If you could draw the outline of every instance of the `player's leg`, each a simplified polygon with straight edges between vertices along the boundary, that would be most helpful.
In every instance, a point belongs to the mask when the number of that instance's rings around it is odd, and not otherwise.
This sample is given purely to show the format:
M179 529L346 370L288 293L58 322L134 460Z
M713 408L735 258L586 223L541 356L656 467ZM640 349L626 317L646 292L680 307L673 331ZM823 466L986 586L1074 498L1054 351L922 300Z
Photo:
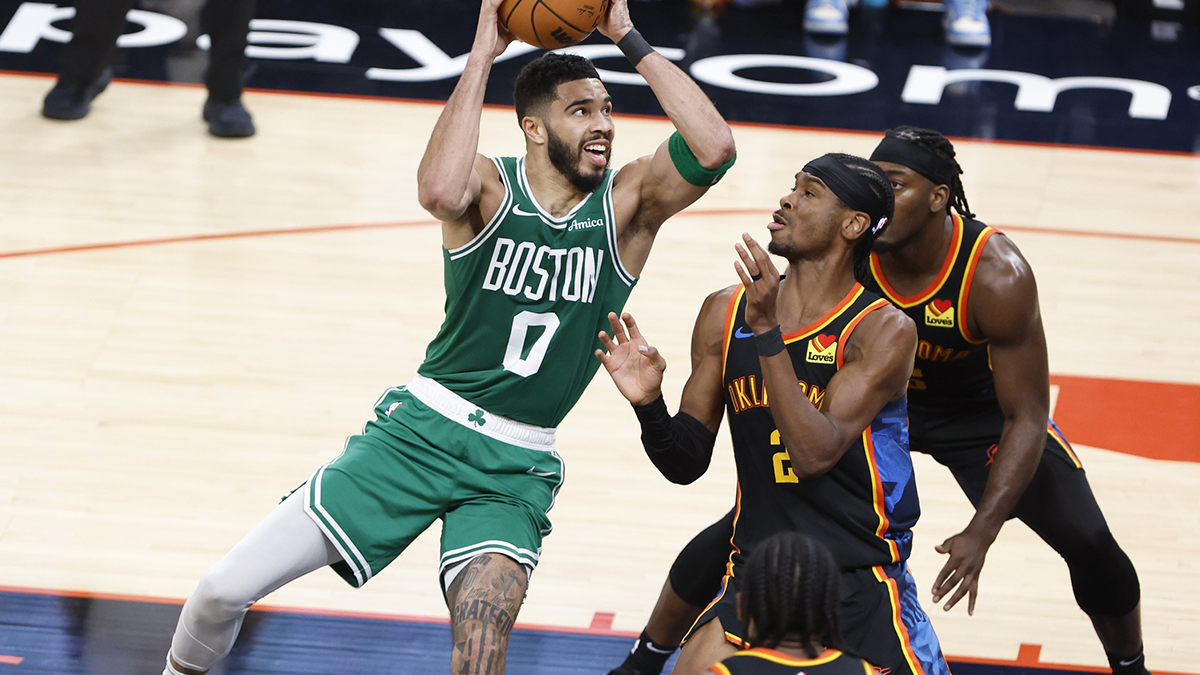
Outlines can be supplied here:
M631 652L620 666L611 671L608 675L657 675L706 606L719 593L730 552L734 513L732 509L727 515L698 534L684 547L674 562L646 626Z
M890 566L855 570L843 573L841 577L841 596L837 616L841 647L893 675L951 675L930 620L920 606L915 583L904 562Z
M672 675L702 675L708 672L708 667L723 660L736 653L737 649L726 637L725 630L720 618L714 618L698 627L688 638L672 671Z
M204 577L183 610L173 643L168 670L188 675L204 671L230 651L248 607L271 591L312 570L329 565L350 584L358 587L387 565L441 514L453 483L457 460L423 441L457 426L425 407L401 389L389 390L376 404L377 419L369 423L362 434L349 437L343 454L317 471L311 479L272 512Z
M507 644L531 575L540 557L542 538L552 530L548 514L563 479L563 462L553 450L553 434L541 434L537 430L490 414L487 419L491 437L461 426L447 437L459 461L448 509L444 515L441 542L441 579L451 617L453 636L452 673L502 675L505 669Z
M1050 433L1040 467L1013 513L1064 558L1069 568L1074 595L1079 606L1090 618L1105 649L1114 673L1121 675L1134 675L1145 672L1140 615L1140 584L1133 564L1114 538L1088 483L1084 470L1061 434Z
M456 574L447 591L447 601L450 612L453 644L451 672L462 675L502 675L505 669L507 644L526 591L531 569L502 553L483 553L463 564Z
M194 675L205 672L231 650L248 608L267 594L303 575L341 559L338 552L303 509L303 495L297 492L283 502L256 526L205 575L183 607L169 653L167 674Z
M680 655L672 671L673 675L698 675L706 672L708 667L726 658L745 646L745 631L738 613L737 598L740 588L740 577L726 576L716 598L709 603L686 636Z

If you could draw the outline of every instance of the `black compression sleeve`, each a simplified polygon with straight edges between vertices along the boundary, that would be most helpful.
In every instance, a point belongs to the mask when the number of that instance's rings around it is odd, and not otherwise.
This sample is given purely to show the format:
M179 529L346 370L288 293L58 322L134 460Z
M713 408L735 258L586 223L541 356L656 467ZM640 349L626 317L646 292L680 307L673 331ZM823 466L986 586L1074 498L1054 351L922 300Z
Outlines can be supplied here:
M642 428L641 440L648 456L660 473L670 481L679 484L689 484L699 478L708 468L717 436L697 419L682 411L673 417L669 415L664 399L661 395L654 401L643 406L633 406Z

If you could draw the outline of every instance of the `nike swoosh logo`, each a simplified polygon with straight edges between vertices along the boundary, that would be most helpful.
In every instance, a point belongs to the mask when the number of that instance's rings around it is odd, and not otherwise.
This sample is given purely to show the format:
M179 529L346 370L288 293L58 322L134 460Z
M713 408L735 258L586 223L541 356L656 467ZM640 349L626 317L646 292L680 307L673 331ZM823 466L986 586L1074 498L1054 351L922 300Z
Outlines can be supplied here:
M666 654L668 655L674 653L675 648L665 649L660 649L649 643L644 643L644 646L650 651L659 654Z
M532 467L525 472L534 476L543 477L553 477L558 475L557 472L540 472L535 470L536 467Z
M1123 667L1127 667L1132 665L1138 661L1141 657L1140 656L1128 661L1123 660L1119 661L1119 665Z
M734 333L734 338L745 338L754 337L754 333L745 329L744 327L739 326Z
M519 216L523 216L540 217L539 213L534 213L523 211L518 205L514 205L512 209L512 213Z

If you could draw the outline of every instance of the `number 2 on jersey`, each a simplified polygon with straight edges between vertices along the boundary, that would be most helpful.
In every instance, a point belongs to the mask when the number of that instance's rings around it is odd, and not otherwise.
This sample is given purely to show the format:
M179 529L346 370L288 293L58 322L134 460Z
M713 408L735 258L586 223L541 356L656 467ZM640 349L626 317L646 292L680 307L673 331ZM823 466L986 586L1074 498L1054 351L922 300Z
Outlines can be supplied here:
M775 453L772 457L775 480L776 483L799 483L798 479L791 465L790 457L785 449L779 452ZM776 430L771 433L770 442L771 446L777 446L781 445L781 436L779 431Z
M507 346L502 364L504 369L522 377L528 377L538 371L546 354L550 341L560 325L560 320L555 313L539 313L523 311L514 316ZM525 345L531 327L543 327L543 331L526 353Z

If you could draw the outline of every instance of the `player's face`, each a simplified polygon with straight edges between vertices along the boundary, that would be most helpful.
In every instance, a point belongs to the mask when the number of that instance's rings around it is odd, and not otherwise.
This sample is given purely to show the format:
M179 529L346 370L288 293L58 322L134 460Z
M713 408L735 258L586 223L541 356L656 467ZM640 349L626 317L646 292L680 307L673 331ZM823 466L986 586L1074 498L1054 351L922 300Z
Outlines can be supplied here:
M582 192L591 192L600 185L610 161L614 128L611 116L611 98L600 79L588 78L564 83L558 86L558 98L552 105L552 110L546 123L547 137L547 150L551 164Z
M931 200L936 186L927 178L907 167L891 162L881 161L876 163L882 168L892 185L895 199L894 214L886 229L882 232L874 244L874 251L885 253L906 241L920 230L933 214L930 209Z
M809 254L826 250L837 233L839 223L844 220L847 208L836 195L817 178L805 172L797 173L792 191L780 199L780 208L773 213L773 221L767 225L771 235L768 251L792 261L805 257Z

